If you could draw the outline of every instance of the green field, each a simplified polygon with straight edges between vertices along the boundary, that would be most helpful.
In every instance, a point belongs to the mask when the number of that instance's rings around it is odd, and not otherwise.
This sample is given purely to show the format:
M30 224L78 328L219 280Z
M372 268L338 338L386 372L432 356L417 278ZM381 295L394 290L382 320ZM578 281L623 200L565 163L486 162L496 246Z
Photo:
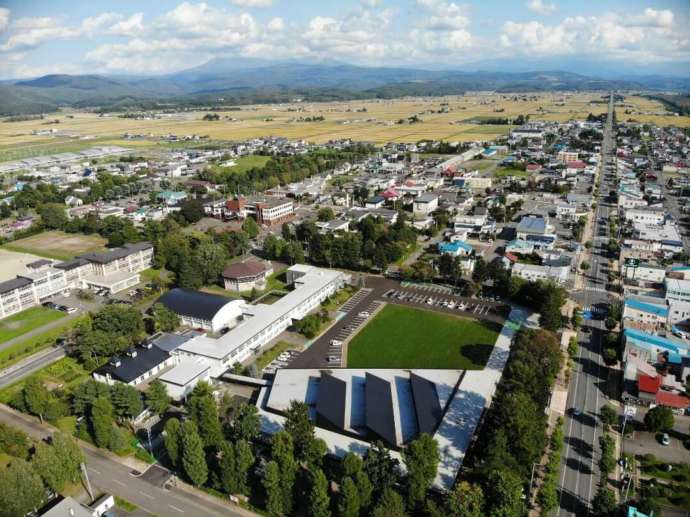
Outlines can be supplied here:
M483 368L490 354L498 334L498 329L477 321L391 304L387 304L348 345L347 364L348 368L417 368L468 369L477 370Z
M64 317L66 313L42 307L33 307L8 317L0 321L0 343L7 341L48 323Z

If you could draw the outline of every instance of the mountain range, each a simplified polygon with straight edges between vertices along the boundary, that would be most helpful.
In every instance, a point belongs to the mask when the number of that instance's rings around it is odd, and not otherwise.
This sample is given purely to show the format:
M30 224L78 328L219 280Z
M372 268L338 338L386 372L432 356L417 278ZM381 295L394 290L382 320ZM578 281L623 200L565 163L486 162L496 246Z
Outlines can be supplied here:
M642 76L600 77L556 70L519 72L436 70L409 68L367 67L333 62L327 63L246 59L214 59L202 65L172 74L155 76L65 75L48 75L27 80L3 81L0 85L0 115L10 115L48 112L65 106L111 110L223 105L288 101L297 97L315 101L461 94L468 91L524 92L532 91L623 90L690 91L690 78L667 76Z

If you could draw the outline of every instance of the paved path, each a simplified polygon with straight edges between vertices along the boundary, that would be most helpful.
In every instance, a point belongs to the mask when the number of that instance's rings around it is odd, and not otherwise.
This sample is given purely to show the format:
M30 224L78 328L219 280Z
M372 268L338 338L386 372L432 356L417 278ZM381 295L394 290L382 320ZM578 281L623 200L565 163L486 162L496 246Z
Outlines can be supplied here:
M229 515L237 517L244 517L256 515L243 509L224 504L221 500L213 501L212 496L189 489L174 488L170 490L160 488L139 477L135 477L134 471L111 458L109 453L80 442L81 447L86 456L87 469L91 483L96 491L101 490L123 498L153 515L178 517L182 515L195 516L216 516ZM52 434L54 430L46 425L41 425L38 420L19 413L4 405L0 405L0 421L20 429L36 439L43 439Z

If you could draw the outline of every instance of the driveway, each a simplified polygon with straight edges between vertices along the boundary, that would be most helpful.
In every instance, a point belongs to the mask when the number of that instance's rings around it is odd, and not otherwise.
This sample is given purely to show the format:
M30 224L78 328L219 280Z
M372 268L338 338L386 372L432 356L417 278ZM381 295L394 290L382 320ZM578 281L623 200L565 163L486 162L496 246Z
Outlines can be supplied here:
M671 436L671 443L667 446L661 445L654 434L646 431L635 431L632 437L624 439L622 447L625 453L637 455L651 454L667 462L680 463L690 463L690 450L683 445L682 441L674 436Z

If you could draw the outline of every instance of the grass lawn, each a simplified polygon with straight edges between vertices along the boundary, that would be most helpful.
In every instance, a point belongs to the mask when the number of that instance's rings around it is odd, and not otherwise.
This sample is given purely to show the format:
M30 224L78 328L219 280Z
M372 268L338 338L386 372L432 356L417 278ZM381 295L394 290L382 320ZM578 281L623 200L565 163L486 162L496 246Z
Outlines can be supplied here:
M498 167L494 170L493 175L495 177L515 176L519 177L527 177L531 174L524 170L516 168L506 167Z
M64 317L66 313L59 311L42 307L33 307L8 317L0 321L0 343L7 341L48 323Z
M360 331L348 345L347 367L352 368L428 368L451 369L483 369L498 335L498 331L480 322L437 313L421 309L416 309L392 304L388 304Z
M285 273L286 269L282 269L271 274L266 281L266 289L257 291L256 293L257 297L272 291L285 291L287 286ZM249 290L240 292L225 289L218 285L211 285L202 288L202 290L212 293L232 298L243 298L249 300L253 291Z
M27 379L34 377L39 379L45 383L50 389L59 388L63 390L68 390L74 386L83 382L89 377L89 372L79 365L75 359L69 357L65 357L19 381L7 387L0 390L0 402L7 404L11 400L15 393L19 392L22 388ZM66 421L61 424L67 427L72 424Z
M356 287L347 285L332 296L326 301L322 305L325 309L329 311L333 311L337 309L353 296L359 289Z
M298 346L293 343L290 343L285 341L281 341L269 349L265 350L256 360L255 363L260 372L266 367L266 366L283 352L291 348L298 348Z
M0 351L0 368L3 368L41 350L53 345L58 338L65 334L66 331L71 328L79 322L84 320L86 316L82 316L70 320L47 331L28 338Z
M88 252L105 250L105 245L108 241L96 234L92 235L66 233L59 231L50 231L41 233L5 244L3 248L13 251L27 253L59 260L68 260L77 255Z

